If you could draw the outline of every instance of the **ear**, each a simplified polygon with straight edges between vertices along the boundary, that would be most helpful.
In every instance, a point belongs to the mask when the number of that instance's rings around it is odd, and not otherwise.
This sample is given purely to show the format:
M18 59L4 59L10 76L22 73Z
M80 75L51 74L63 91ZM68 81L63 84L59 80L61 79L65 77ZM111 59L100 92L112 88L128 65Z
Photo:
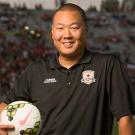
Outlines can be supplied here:
M53 40L53 27L51 27L51 36Z

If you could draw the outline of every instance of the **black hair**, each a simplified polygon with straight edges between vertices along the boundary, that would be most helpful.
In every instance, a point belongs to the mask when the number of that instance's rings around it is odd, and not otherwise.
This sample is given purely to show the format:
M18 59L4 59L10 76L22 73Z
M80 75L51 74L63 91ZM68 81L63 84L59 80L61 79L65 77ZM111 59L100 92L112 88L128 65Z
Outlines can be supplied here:
M54 17L58 11L62 11L66 10L75 11L79 12L86 27L87 27L87 20L85 12L81 7L75 4L69 3L65 4L62 5L62 6L57 9L56 10L53 15L52 19L52 23L54 18Z

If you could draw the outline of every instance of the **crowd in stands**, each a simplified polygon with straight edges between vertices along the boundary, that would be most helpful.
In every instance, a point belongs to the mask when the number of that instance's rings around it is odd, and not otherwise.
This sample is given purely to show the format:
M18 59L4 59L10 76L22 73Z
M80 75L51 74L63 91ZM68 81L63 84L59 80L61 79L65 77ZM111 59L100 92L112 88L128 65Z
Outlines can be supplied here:
M11 8L7 7L0 11L0 88L6 92L8 92L12 87L15 81L18 77L25 69L31 62L42 57L46 57L51 54L56 52L53 45L50 34L51 24L51 18L53 11L47 11L42 9L32 10L16 8ZM88 33L87 46L89 50L105 53L117 53L125 64L132 81L135 85L135 16L134 12L130 13L121 12L113 13L91 12L87 12L88 24L89 28Z

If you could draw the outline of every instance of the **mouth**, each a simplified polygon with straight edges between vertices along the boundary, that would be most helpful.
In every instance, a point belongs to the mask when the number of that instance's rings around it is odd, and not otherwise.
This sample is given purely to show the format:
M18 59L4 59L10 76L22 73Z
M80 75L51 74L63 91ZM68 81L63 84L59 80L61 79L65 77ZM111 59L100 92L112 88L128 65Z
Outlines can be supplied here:
M63 45L67 48L71 48L73 46L73 42L62 42Z

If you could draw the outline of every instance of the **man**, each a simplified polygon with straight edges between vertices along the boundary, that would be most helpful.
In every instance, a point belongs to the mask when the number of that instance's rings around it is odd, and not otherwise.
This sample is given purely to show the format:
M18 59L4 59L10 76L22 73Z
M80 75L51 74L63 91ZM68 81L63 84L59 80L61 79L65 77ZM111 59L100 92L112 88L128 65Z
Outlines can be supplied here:
M30 65L24 73L20 77L17 81L12 91L10 98L10 102L14 100L25 100L29 101L33 103L40 109L42 116L42 127L39 134L42 135L111 135L114 116L117 119L119 127L119 135L133 135L133 120L132 115L135 114L135 91L132 86L129 78L123 66L117 57L117 56L93 53L89 52L86 48L87 25L84 11L76 5L72 4L65 4L56 11L53 17L52 24L52 37L55 46L58 51L57 55L50 58L38 61ZM2 135L6 135L6 131L11 125L0 125L1 129Z

